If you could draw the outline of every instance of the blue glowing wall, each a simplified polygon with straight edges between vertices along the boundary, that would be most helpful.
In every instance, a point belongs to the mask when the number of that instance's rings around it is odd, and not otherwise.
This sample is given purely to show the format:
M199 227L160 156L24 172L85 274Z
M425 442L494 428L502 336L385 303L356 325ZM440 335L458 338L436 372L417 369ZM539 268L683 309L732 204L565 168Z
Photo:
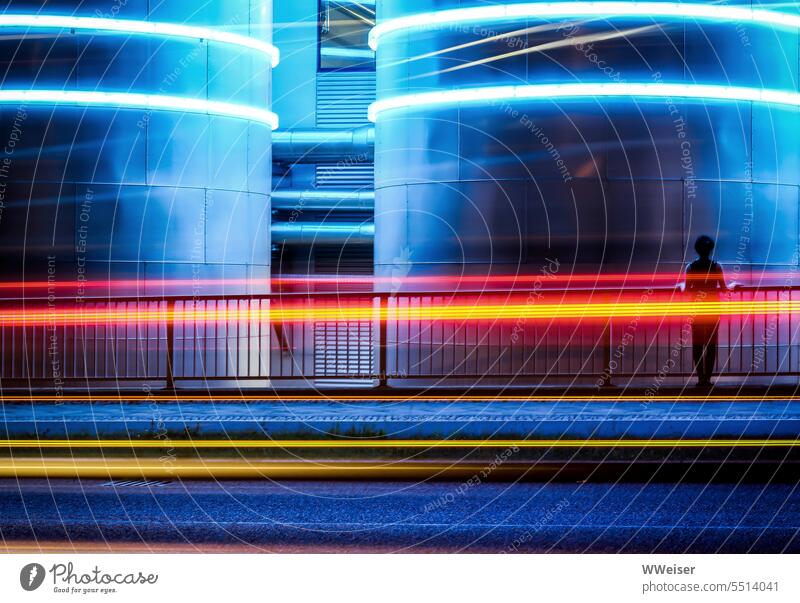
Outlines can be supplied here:
M104 295L110 291L90 284L117 281L113 294L217 293L223 285L209 283L226 279L225 292L256 292L268 287L270 247L271 126L275 125L269 111L271 70L278 57L271 50L271 3L267 0L216 0L212 1L160 0L28 2L0 2L0 102L9 91L46 91L43 99L5 99L0 106L0 250L3 281L56 281L60 295ZM7 24L9 15L48 16L49 23ZM78 18L79 28L59 28L54 16ZM75 100L75 93L93 93L91 100ZM163 280L180 281L180 287L164 287ZM95 29L84 19L100 18ZM149 24L157 24L157 30L148 33Z
M575 9L580 3L561 3L568 15L541 3L550 14L542 19L535 6L489 2L419 0L381 3L376 34L378 101L373 110L376 127L376 273L386 277L432 274L491 274L536 273L555 258L562 272L675 272L692 254L691 243L702 232L718 238L717 257L727 265L729 274L746 276L766 270L796 272L800 159L798 99L798 11L776 14L713 13L717 6L743 8L734 4L701 4L692 19L676 15L687 10L670 2L639 16L626 14L625 3L616 3L615 14L595 8L590 16ZM537 85L572 84L591 94L590 84L617 88L613 96L566 99L549 89L544 98L515 99L485 90L494 86L517 86L521 94L535 95ZM433 24L442 10L473 7L486 11L476 19L453 14ZM757 100L734 101L704 98L702 85L725 86L713 94ZM753 9L789 11L784 3L752 3ZM456 97L411 99L405 95L441 91ZM658 85L677 84L676 96L659 95ZM394 19L429 13L405 23ZM759 100L762 88L770 91L766 101Z

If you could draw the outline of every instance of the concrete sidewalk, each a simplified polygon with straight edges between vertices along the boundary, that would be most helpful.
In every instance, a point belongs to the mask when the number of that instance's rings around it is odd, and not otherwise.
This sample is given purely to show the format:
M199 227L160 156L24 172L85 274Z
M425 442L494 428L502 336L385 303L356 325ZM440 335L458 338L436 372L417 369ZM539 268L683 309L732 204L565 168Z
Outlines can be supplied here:
M195 402L105 402L54 404L8 403L0 405L0 438L147 438L161 434L184 435L196 438L325 438L333 436L382 436L394 438L636 438L797 438L800 433L800 401L774 400L760 402L730 401L705 402L641 401L610 402L606 401L574 402L552 401L389 402L376 400L344 402L331 401Z

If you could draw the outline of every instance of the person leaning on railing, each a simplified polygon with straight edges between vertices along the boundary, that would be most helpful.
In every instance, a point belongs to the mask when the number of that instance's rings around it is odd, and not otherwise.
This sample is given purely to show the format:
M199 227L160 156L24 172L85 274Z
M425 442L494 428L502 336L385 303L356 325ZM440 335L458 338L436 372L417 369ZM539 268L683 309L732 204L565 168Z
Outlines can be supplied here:
M716 243L709 236L703 235L696 240L694 247L699 257L686 267L684 291L690 294L693 302L712 301L719 301L719 292L729 291L721 266L710 257ZM710 386L717 354L718 334L720 318L716 315L694 315L692 326L692 348L695 371L698 380L697 385L703 387Z

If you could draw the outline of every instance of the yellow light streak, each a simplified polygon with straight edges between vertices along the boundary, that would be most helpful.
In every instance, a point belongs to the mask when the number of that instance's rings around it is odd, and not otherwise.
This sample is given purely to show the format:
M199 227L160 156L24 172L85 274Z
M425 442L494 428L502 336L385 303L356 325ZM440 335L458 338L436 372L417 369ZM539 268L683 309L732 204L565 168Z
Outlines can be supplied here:
M117 479L130 478L153 479L372 479L422 479L440 476L455 477L468 477L486 468L484 464L474 463L416 462L365 462L339 461L331 462L234 460L218 461L210 460L184 460L168 463L157 460L112 459L14 459L0 461L0 478L16 478ZM539 472L538 468L526 464L521 467L503 466L496 469L493 474L518 474L521 468L526 473Z
M71 458L49 459L18 459L0 459L0 478L129 479L317 479L431 479L436 478L455 479L468 478L485 470L485 463L468 462L410 461L284 461L249 459L224 460L184 459L167 462L156 459L81 459ZM509 462L493 470L493 477L551 475L559 465L551 463L546 465L523 462Z
M120 440L92 440L42 439L36 440L0 440L0 448L20 449L29 448L66 448L70 449L91 448L160 449L164 448L185 449L324 449L359 448L374 449L406 448L423 449L452 448L602 448L628 447L643 448L689 447L794 447L800 445L800 439L590 439L586 440L566 439L500 439L478 440L474 439L414 440L410 439L390 440L343 439L331 440Z

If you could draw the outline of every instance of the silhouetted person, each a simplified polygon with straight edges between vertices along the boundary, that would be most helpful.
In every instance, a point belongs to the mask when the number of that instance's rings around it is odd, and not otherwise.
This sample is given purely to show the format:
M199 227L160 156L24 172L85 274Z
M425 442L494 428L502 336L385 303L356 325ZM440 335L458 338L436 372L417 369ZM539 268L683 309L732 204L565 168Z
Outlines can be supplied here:
M686 268L686 292L692 294L692 301L698 302L709 301L719 301L719 292L727 290L722 267L710 258L715 245L714 240L704 234L696 240L694 247L699 257ZM718 316L699 315L694 317L692 325L692 347L694 364L699 386L709 386L716 361L719 320Z

